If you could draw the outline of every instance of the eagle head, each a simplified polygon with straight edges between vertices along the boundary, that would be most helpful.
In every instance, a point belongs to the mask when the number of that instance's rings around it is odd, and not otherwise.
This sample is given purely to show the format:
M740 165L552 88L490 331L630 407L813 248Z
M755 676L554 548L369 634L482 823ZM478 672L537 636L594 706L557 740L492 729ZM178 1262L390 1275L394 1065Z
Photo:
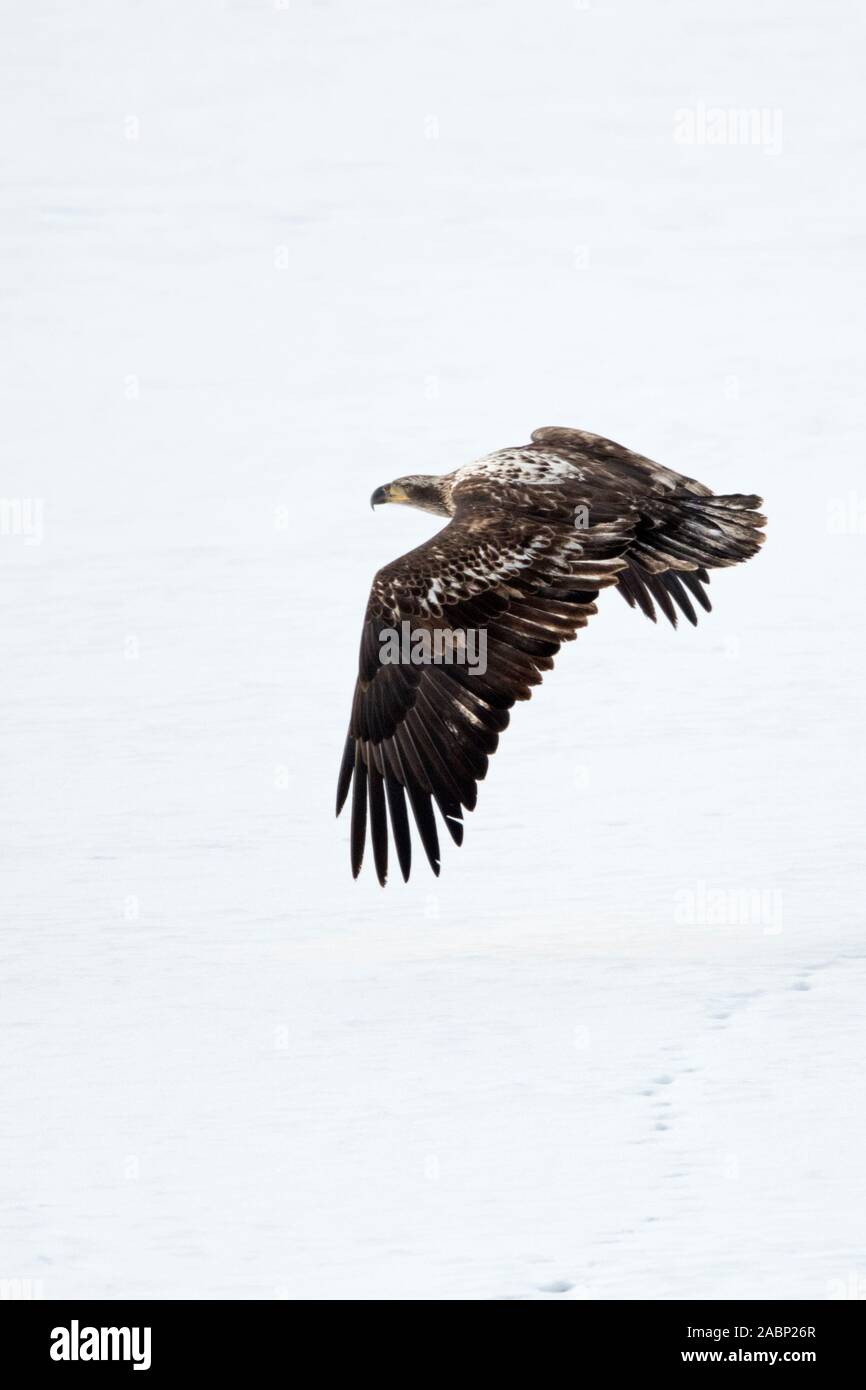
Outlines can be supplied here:
M431 475L409 475L397 479L376 489L371 496L371 507L386 503L399 503L444 516L451 516L453 509L450 503L450 490L447 485L446 479Z

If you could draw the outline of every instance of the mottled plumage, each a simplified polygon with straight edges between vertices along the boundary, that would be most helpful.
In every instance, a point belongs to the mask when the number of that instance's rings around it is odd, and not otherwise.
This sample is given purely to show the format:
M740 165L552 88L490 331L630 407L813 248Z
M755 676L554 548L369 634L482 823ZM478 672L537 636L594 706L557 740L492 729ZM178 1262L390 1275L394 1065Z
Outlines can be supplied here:
M353 875L359 873L369 829L377 877L385 884L391 840L404 878L409 876L412 851L409 810L433 872L439 873L440 849L434 803L451 838L461 844L463 810L475 808L477 791L515 701L528 698L557 653L596 612L599 590L616 585L625 600L656 621L656 607L676 626L678 612L696 624L695 603L709 612L709 569L737 564L755 554L763 540L759 497L737 495L715 496L708 488L598 435L552 426L535 431L528 446L500 450L441 477L408 476L377 490L372 502L399 501L449 518L448 524L424 544L381 569L373 581L362 630L359 670L337 793L338 814L353 786L350 844ZM486 635L486 670L458 664L382 663L382 632L408 622L413 631L475 630Z

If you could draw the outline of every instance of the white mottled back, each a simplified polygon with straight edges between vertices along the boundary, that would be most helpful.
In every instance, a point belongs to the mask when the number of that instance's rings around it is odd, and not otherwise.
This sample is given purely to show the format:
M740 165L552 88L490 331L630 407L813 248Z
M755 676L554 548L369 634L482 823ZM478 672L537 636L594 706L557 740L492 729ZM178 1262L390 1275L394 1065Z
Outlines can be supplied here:
M455 485L472 478L485 479L509 484L548 485L566 480L583 481L587 475L587 470L575 462L549 450L523 447L503 449L482 457L454 471L451 476Z

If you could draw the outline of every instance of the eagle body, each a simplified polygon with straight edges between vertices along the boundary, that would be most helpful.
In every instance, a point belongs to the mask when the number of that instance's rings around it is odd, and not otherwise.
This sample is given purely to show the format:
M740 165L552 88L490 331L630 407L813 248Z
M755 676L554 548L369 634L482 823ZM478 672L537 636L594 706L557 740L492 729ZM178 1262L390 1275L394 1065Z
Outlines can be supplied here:
M432 870L438 875L441 859L435 807L454 842L463 842L463 811L475 809L478 788L516 700L528 699L561 646L587 624L601 589L616 586L626 602L656 621L656 606L675 627L678 613L696 624L695 603L709 612L709 569L734 565L752 556L764 540L760 498L748 494L714 495L708 487L597 435L558 426L534 431L530 445L499 450L440 477L408 475L375 491L371 503L398 502L447 518L449 523L428 541L383 568L375 575L364 619L357 680L337 792L338 815L352 789L351 862L354 876L360 871L369 829L377 877L385 884L392 840L404 880L410 876L412 849L409 811ZM401 660L383 659L383 637L402 627L418 638L459 634L449 651L466 652L465 634L483 638L485 663L471 668L460 660L423 664L405 651Z

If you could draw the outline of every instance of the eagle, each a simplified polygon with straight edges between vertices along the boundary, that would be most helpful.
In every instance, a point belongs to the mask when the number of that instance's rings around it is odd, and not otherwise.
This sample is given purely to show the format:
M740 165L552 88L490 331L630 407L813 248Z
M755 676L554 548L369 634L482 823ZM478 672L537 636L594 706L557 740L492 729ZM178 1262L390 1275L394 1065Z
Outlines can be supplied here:
M374 490L370 504L405 504L448 519L430 540L380 569L373 580L361 635L359 668L337 788L338 816L351 790L350 859L354 878L360 873L368 832L378 883L386 884L391 841L404 880L408 880L413 856L409 810L433 874L439 875L441 859L436 809L451 839L459 846L463 838L463 812L475 809L478 789L516 701L527 700L558 652L596 614L599 591L615 586L627 604L655 622L657 608L675 628L680 614L696 625L696 605L709 613L709 571L749 560L764 541L760 497L740 494L715 495L708 487L596 434L564 427L535 429L528 445L501 449L442 476L407 475Z

